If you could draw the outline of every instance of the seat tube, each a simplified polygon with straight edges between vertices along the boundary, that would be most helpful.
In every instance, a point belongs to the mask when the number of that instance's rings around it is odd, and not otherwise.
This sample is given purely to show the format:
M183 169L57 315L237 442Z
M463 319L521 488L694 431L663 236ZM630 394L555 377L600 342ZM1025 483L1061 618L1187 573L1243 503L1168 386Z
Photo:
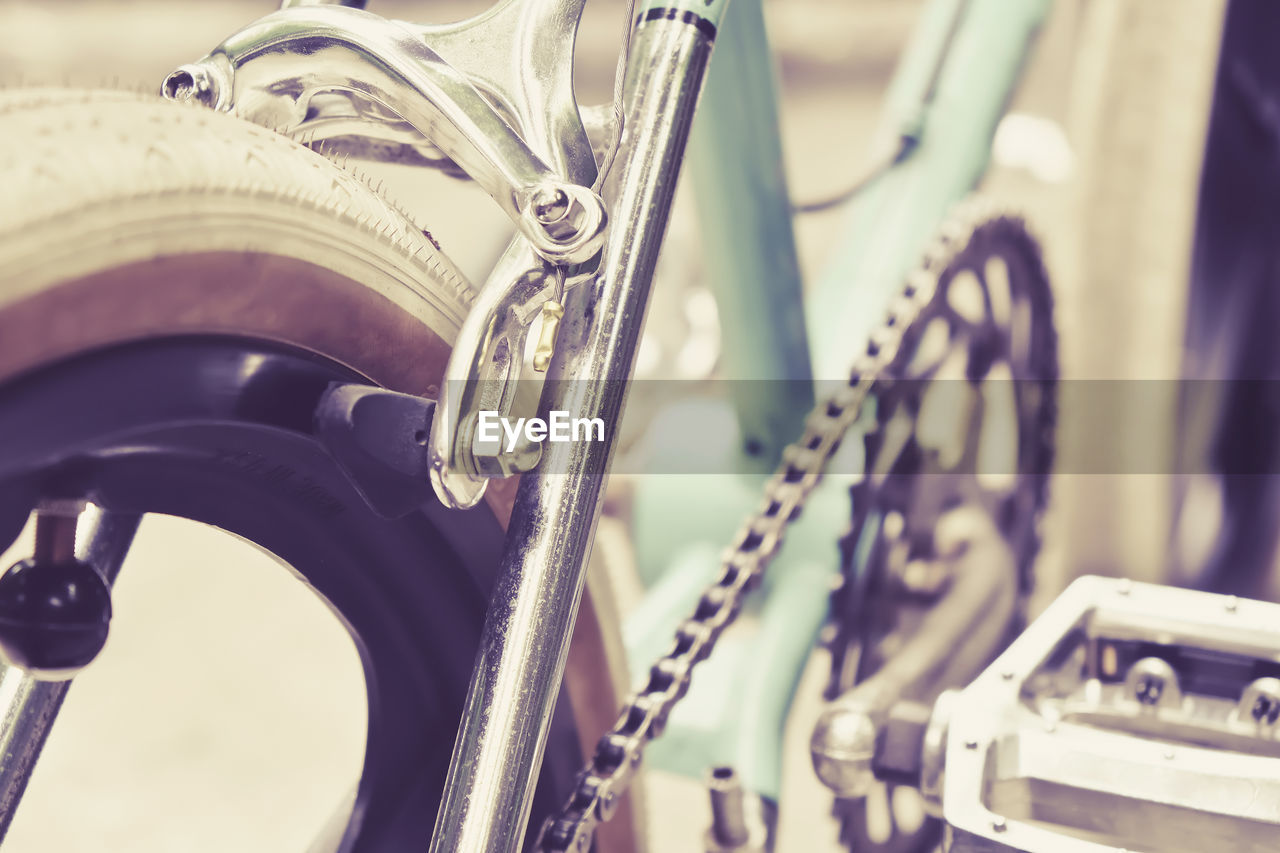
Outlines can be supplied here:
M768 43L761 0L733 0L717 40L716 58L708 74L705 95L690 139L689 154L709 285L717 301L721 330L722 368L739 421L743 450L765 470L773 468L784 445L800 432L814 399L801 279L779 129L778 87L773 59Z

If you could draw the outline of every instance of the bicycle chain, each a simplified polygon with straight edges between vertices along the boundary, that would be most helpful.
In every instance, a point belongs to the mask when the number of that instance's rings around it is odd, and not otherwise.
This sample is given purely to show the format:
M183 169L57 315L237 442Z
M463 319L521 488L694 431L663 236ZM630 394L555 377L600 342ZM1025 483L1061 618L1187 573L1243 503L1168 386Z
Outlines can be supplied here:
M761 508L744 522L723 559L719 578L704 591L693 614L677 628L671 650L652 665L647 683L623 705L617 724L600 738L593 756L579 774L573 791L559 812L544 821L535 849L541 853L588 853L598 824L610 820L638 769L647 743L660 735L673 708L688 691L694 666L709 656L720 636L737 618L747 594L758 585L764 571L781 546L786 529L799 515L848 429L861 418L867 399L891 386L905 365L898 363L899 347L908 329L933 298L942 273L960 256L980 227L995 219L985 205L973 201L963 204L947 222L898 297L891 304L886 322L871 334L864 354L856 361L846 384L811 410L801 437L784 449L780 465L764 486Z

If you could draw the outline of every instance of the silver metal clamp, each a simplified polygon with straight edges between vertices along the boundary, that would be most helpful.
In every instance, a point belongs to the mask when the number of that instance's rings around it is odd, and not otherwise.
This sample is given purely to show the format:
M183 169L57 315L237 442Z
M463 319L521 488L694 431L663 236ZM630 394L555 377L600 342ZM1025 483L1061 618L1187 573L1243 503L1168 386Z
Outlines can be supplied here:
M432 429L432 482L441 500L453 507L470 507L481 499L488 479L528 471L539 461L539 446L526 444L514 449L478 444L474 433L480 410L491 409L504 418L510 414L529 328L541 314L545 328L534 368L547 369L565 289L590 276L604 241L608 216L602 198L591 188L597 177L596 159L573 94L571 74L574 37L585 0L509 0L468 21L442 26L424 26L394 21L339 5L302 5L285 8L234 34L203 59L172 72L162 87L167 96L241 114L293 138L312 143L333 139L363 139L371 145L393 143L410 147L427 164L447 166L476 181L510 218L518 235L481 290L453 348Z

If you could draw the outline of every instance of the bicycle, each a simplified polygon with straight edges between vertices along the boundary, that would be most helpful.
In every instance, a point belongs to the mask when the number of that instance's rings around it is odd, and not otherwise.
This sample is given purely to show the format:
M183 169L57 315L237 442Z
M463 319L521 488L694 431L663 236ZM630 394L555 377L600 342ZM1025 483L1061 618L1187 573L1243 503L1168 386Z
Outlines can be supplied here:
M832 696L859 691L851 764L827 735L850 722L848 702L836 707L814 749L823 776L849 799L841 807L848 838L871 837L866 736L888 725L908 741L925 729L919 713L947 688L974 680L1019 626L1050 465L1057 367L1049 290L1034 242L1017 219L968 209L911 276L920 248L983 172L991 135L1046 4L932 3L890 95L884 152L851 210L850 240L816 293L815 370L810 360L776 128L759 5L642 3L628 22L614 103L580 113L567 76L581 3L523 0L453 26L399 24L337 5L293 6L248 27L164 81L164 94L189 109L119 94L9 93L0 108L27 167L21 205L10 203L23 239L3 241L5 281L18 283L0 317L8 444L1 540L36 515L36 559L7 576L5 653L44 678L76 672L102 646L113 577L140 512L176 513L236 532L291 564L348 623L362 650L371 692L368 746L356 803L333 824L332 850L514 849L533 809L546 813L568 788L575 793L555 819L529 828L543 849L586 849L598 829L627 844L623 794L646 746L688 688L690 672L733 619L804 503L806 524L849 516L843 493L814 493L823 464L874 399L877 426L863 430L869 474L855 489L855 516L834 601ZM735 554L672 599L695 613L619 720L604 649L611 624L584 595L585 564L614 440L499 446L477 439L481 410L509 416L519 409L524 362L548 378L538 410L618 423L669 204L714 41L722 77L713 77L690 155L707 186L704 231L723 314L728 376L772 381L774 393L738 395L743 468L784 460L759 511L735 537ZM469 176L494 198L517 234L483 288L473 289L426 232L308 146L359 158L392 159ZM777 787L774 724L828 611L828 587L795 577L797 623L770 645L788 653L763 673L791 688L758 691L765 733L713 786L717 845L766 845ZM1016 446L997 486L979 482L981 419L962 422L956 459L918 430L927 389L959 352L967 386L1008 378ZM0 775L7 802L19 795L66 685L20 676L22 686L5 714L20 735ZM812 376L829 379L854 340L871 339L852 380L809 418ZM69 596L72 584L86 591L82 617L50 625L23 610L23 596ZM938 675L955 635L984 607L1000 616ZM889 839L891 845L933 845L943 825L934 817ZM963 342L922 365L936 320ZM609 731L579 775L541 758L587 753L597 732ZM76 553L76 526L87 498L106 513ZM84 177L78 198L48 190L68 162ZM760 97L743 103L716 94L745 78ZM912 654L891 655L885 639L906 635ZM919 489L921 466L952 487ZM909 760L887 778L919 784ZM568 655L567 702L556 703ZM942 531L969 546L949 552ZM920 563L970 566L917 572ZM770 235L743 246L740 233Z

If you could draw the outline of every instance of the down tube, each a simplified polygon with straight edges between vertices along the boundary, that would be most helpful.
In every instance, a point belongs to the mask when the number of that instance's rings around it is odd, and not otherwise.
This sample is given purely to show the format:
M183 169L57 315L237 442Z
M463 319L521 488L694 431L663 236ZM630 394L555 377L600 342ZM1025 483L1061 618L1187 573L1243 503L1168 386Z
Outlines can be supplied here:
M810 296L809 330L813 345L815 372L820 379L841 379L851 358L885 314L889 301L950 208L973 189L987 168L992 136L1016 85L1031 44L1052 0L929 0L888 93L879 131L889 141L908 133L918 140L911 154L850 204L836 253Z
M604 441L546 443L539 467L521 478L430 848L434 853L502 853L519 849L532 804L533 784L545 750L549 724L562 679L617 432L607 428ZM596 278L571 290L539 411L566 411L573 417L601 418L607 425L620 423L638 346L642 322L688 132L723 6L679 0L685 7L644 5L632 41L626 76L623 129L618 154L604 178L602 194L609 206L611 223ZM573 822L568 839L562 835L563 821L549 821L547 848L584 850L595 822L610 815L618 800L603 785L592 788L591 811ZM625 761L615 769L630 770L635 766Z

